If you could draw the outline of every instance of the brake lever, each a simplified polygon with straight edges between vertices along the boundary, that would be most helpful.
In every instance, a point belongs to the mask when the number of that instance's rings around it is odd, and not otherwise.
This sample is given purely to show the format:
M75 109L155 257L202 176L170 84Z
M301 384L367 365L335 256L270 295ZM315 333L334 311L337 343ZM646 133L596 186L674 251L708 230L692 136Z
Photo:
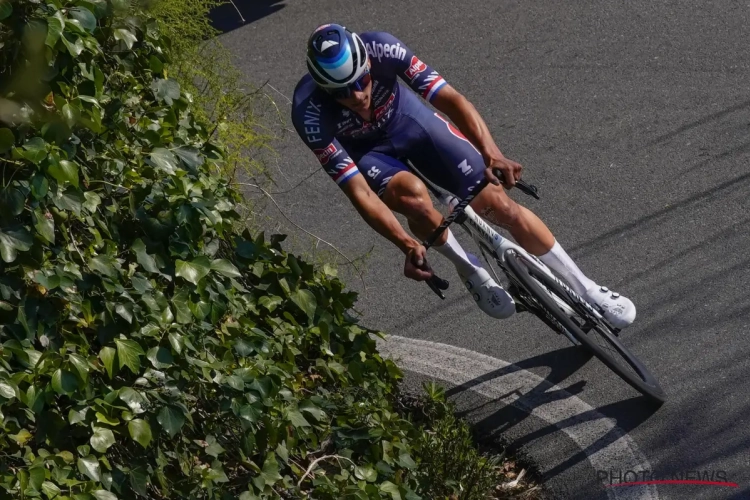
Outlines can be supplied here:
M516 183L516 187L526 194L531 196L536 199L540 199L538 195L538 189L535 185L529 184L519 179Z
M449 286L449 282L439 277L433 272L431 276L425 281L431 290L442 299L444 300L445 296L442 292L442 290L447 290ZM424 270L433 271L426 261L423 264L422 269Z
M430 289L443 300L445 299L445 295L443 294L442 290L447 289L447 281L441 279L434 274L426 280L426 282ZM441 288L443 283L445 283L445 288Z

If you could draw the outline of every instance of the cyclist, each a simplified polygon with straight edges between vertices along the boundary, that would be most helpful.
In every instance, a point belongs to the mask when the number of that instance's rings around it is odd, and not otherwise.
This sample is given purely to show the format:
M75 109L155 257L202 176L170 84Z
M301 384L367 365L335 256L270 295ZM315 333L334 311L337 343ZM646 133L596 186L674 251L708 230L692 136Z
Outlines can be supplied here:
M315 154L327 173L341 188L362 217L372 228L395 244L406 255L404 275L419 281L432 276L425 258L425 248L405 231L391 210L404 215L413 234L423 241L442 221L442 216L433 206L424 183L409 170L402 160L408 159L432 182L463 199L486 176L491 183L471 203L472 208L487 220L507 229L518 244L565 278L574 291L599 307L604 315L615 327L624 328L633 322L636 308L629 299L600 286L584 275L560 245L547 227L534 213L510 199L492 169L502 170L505 188L511 189L521 176L522 167L502 154L475 107L398 39L386 32L369 32L358 35L338 24L326 24L315 29L307 43L307 73L299 82L294 91L292 119L299 136ZM475 257L464 251L448 229L436 243L435 250L450 260L481 309L495 318L506 318L515 312L515 304L509 294L493 280ZM446 115L450 121L426 106L420 97Z

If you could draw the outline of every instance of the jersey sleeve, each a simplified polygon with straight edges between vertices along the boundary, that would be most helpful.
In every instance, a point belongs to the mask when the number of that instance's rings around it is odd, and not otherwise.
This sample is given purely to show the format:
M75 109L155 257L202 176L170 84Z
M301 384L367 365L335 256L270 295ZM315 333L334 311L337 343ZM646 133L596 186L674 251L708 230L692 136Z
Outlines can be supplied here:
M381 32L373 35L366 45L369 56L381 62L393 65L396 72L412 89L426 100L431 102L440 89L446 85L445 79L435 70L421 60L401 41L389 33Z
M311 98L311 99L298 108L293 110L292 121L296 131L303 141L316 156L328 175L341 187L350 179L359 173L358 168L331 131L331 127L324 115L322 105Z

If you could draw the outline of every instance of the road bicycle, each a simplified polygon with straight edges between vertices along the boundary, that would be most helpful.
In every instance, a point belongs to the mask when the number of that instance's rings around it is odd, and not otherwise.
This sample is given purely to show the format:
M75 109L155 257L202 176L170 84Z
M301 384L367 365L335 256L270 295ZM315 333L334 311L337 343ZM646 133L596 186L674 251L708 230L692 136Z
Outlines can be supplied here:
M476 242L498 284L503 285L516 303L517 312L528 312L535 315L556 332L568 338L573 344L587 349L626 382L656 403L661 404L666 401L666 395L655 378L639 359L624 346L619 337L620 330L612 326L604 317L599 307L586 301L539 259L500 234L472 210L469 204L489 182L486 178L463 200L441 191L431 183L412 165L407 161L411 170L420 177L439 200L450 207L451 211L440 226L422 243L427 249L432 246L445 229L454 222L462 226ZM449 283L434 274L426 283L442 300ZM520 180L515 184L519 190L539 200L537 187ZM504 273L506 280L501 280L491 261ZM502 171L494 170L495 175L502 180Z

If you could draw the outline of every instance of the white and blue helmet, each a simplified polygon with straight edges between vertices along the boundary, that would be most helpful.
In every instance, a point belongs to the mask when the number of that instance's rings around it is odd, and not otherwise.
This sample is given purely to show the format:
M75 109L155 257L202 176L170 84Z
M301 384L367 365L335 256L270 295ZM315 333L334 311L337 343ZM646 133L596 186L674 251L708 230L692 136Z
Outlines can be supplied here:
M367 70L368 57L364 43L358 35L337 24L327 24L317 28L309 38L307 46L307 62L308 70L314 80L319 86L330 89L345 87L358 80Z

